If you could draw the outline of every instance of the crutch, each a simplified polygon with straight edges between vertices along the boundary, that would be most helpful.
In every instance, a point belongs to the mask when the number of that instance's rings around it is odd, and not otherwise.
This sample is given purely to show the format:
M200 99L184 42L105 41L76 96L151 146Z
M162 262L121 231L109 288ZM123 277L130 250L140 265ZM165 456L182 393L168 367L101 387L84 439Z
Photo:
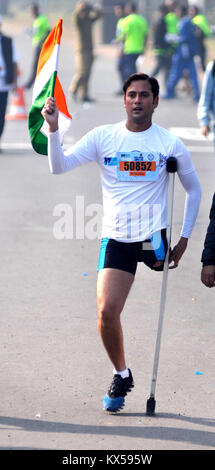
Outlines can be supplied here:
M176 158L172 156L167 159L166 168L167 172L171 174L169 176L168 199L168 208L167 231L166 235L167 237L167 251L164 263L163 272L161 293L160 306L157 335L155 350L153 370L152 376L150 397L147 401L146 408L146 415L153 415L155 411L156 400L155 399L155 392L157 376L161 339L163 322L165 306L167 285L168 272L169 266L169 260L171 237L172 225L173 207L174 189L175 173L177 170L177 162Z

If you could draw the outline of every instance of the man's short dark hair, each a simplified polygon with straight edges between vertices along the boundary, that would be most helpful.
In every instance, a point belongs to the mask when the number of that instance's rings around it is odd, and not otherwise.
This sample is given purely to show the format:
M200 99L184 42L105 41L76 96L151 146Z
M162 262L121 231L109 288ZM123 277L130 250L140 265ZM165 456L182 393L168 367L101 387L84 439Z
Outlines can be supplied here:
M133 14L134 13L137 11L137 4L133 2L127 2L126 5L129 6Z
M159 94L159 84L156 78L154 77L150 77L149 75L142 73L137 73L130 75L124 83L123 87L124 95L126 95L126 92L128 88L133 81L146 80L150 83L152 92L153 94L153 98L156 98Z
M165 4L161 4L158 8L158 11L163 14L166 15L168 12L169 11L167 6Z
M187 15L188 13L188 7L186 5L178 4L180 5L176 5L176 9L180 11L182 17Z
M33 1L30 5L31 11L32 11L34 15L39 15L39 7L38 3L34 2Z

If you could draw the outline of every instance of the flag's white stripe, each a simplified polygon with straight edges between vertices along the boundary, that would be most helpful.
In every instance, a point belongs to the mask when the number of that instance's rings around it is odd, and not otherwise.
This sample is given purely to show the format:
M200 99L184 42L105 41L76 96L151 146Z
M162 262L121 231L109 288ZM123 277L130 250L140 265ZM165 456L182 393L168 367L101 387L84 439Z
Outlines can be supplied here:
M65 132L67 132L71 124L71 118L68 117L63 113L59 111L59 116L58 123L59 131L61 142L62 143ZM45 136L48 136L49 130L49 126L47 122L45 120L40 130Z
M59 53L59 44L56 44L53 50L52 54L49 59L45 64L39 74L36 78L34 85L33 91L32 102L33 103L44 87L50 78L53 72L57 70Z

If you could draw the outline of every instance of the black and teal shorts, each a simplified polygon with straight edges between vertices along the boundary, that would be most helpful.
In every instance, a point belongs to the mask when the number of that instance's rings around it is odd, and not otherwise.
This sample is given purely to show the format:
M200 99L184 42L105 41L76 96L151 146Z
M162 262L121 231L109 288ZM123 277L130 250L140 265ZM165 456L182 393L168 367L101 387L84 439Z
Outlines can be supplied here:
M163 264L158 267L154 267L157 261L164 261L167 251L166 229L162 229L161 231L154 233L151 238L142 242L123 242L108 238L102 238L98 266L98 271L104 268L113 268L129 272L135 275L138 262L142 262L153 270L159 271L163 271Z

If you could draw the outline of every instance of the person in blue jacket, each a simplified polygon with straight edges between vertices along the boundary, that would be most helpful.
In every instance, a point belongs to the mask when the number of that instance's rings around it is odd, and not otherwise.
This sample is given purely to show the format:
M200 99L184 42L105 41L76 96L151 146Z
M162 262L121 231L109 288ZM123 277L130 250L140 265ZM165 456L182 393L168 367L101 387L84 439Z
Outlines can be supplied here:
M206 137L211 130L211 120L215 121L215 60L209 62L206 68L203 80L201 94L197 110L197 115L199 122L201 130L201 134ZM215 123L213 122L214 142L215 140Z
M198 106L197 115L200 125L202 135L206 137L211 129L211 117L214 121L215 119L215 60L209 62L206 68L203 81L201 95ZM215 287L215 193L214 193L209 217L210 221L207 230L204 242L204 248L202 252L201 263L202 261L201 282L207 287ZM214 137L215 135L215 124L213 123Z
M195 30L191 20L187 15L187 7L181 5L177 5L175 12L179 18L179 31L177 35L174 35L174 39L178 44L175 53L172 58L172 64L168 80L166 84L166 93L164 96L164 98L170 99L175 97L175 88L178 82L184 75L185 71L189 73L189 79L192 87L193 93L193 100L197 102L199 99L199 87L198 80L195 63L194 62L194 57L197 51L197 46L195 34ZM172 41L173 39L172 35L167 35L166 39Z
M214 193L210 213L210 217L209 215L210 220L204 242L204 247L201 259L202 263L201 280L205 286L210 288L215 286L215 195Z
M14 41L11 37L6 36L2 31L2 18L0 15L0 140L3 133L5 122L5 118L8 99L8 96L11 91L15 91L17 87L18 69L18 57L16 47ZM0 153L2 153L2 150L0 146Z

